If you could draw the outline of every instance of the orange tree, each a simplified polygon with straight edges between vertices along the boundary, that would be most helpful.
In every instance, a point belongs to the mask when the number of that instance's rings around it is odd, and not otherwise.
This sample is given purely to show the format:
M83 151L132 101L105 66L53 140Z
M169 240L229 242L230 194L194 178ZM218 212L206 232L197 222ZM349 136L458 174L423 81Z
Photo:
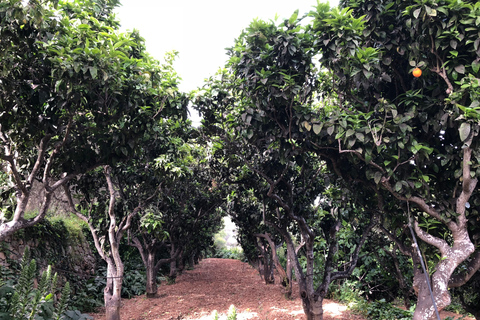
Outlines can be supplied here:
M359 1L344 1L343 5L351 8L329 10L328 6L320 5L310 14L314 19L309 31L315 34L315 50L320 53L319 59L326 81L321 86L322 101L316 116L297 120L305 130L317 136L313 150L320 156L341 176L377 188L377 194L384 199L381 210L389 206L397 210L396 215L385 215L384 228L389 229L388 237L405 248L410 242L401 243L390 227L394 216L401 218L405 226L411 222L416 235L437 254L428 256L430 265L428 278L420 267L415 264L413 285L418 296L414 319L435 319L435 312L426 279L431 281L434 300L438 310L447 307L451 300L448 288L460 286L467 282L480 267L480 251L474 235L478 232L480 200L477 185L480 155L478 142L479 120L479 87L480 54L479 23L480 3L473 1L387 1L383 2ZM411 72L416 66L424 71L420 77L414 78Z
M159 83L158 66L146 55L142 39L137 33L119 34L117 30L119 25L110 13L118 1L29 1L7 0L0 3L0 47L2 64L0 78L0 164L5 174L5 183L2 188L11 190L15 197L14 205L4 208L0 221L0 240L18 230L36 224L46 216L54 191L69 182L72 178L106 164L112 165L133 154L137 140L144 132L146 123L162 109L171 111L168 94L162 93ZM25 219L25 211L31 200L31 191L34 183L39 184L43 194L37 213L31 218Z
M95 240L98 252L108 263L108 278L105 299L108 319L119 319L121 280L123 273L123 265L118 249L119 242L130 224L132 215L142 208L148 198L140 199L123 218L117 217L118 191L116 175L122 167L122 162L140 155L141 160L150 155L144 153L146 143L162 132L157 125L161 118L174 118L179 121L186 118L186 97L175 91L178 78L168 63L162 66L146 53L142 38L136 33L118 34L119 24L111 13L118 1L84 0L59 2L53 1L22 1L11 0L0 3L2 68L0 83L0 157L5 179L15 192L16 201L13 210L5 212L1 219L0 240L18 230L36 224L46 216L54 191L63 186L69 195L69 184L77 177L89 177L88 173L103 173L107 195L105 215L108 222L107 249L101 246L98 236ZM25 219L25 213L34 181L39 182L44 195L38 212L32 219ZM98 231L86 213L73 209L89 223L93 236Z
M326 210L333 221L325 234L329 239L327 260L323 266L316 257L315 242L321 234L316 220L321 219L314 207L315 200L324 200L327 208L329 202L324 194L327 188L323 182L325 167L306 140L308 132L303 132L298 120L302 117L308 117L312 111L317 84L317 71L312 60L316 54L313 48L315 39L301 27L297 13L280 24L255 20L243 32L229 51L231 57L228 66L230 73L220 72L218 81L213 79L204 89L195 104L204 117L203 126L212 133L213 144L218 145L216 155L226 161L230 170L226 172L233 183L242 183L242 172L253 175L260 180L255 191L261 194L258 198L268 201L269 209L265 211L265 218L252 220L269 222L282 237L288 246L289 258L294 266L305 313L309 319L321 319L323 315L322 302L327 293L331 281L347 277L352 273L358 259L359 251L372 227L366 220L375 221L368 216L372 211L358 210L361 214L357 217L347 214L357 208L356 199L347 196L343 203L339 201L337 210ZM358 234L352 250L345 253L344 258L349 261L349 266L343 270L338 267L337 236L343 222L355 224ZM297 244L288 229L294 227L304 242L305 262L301 262L303 253L295 249ZM363 200L367 208L376 201L370 191L365 190ZM315 282L316 277L322 280Z
M300 26L296 15L280 24L255 21L247 28L230 51L230 75L223 74L221 81L211 84L199 106L205 117L204 124L214 128L216 136L251 170L270 185L268 193L285 212L294 207L284 199L295 198L295 192L287 198L276 190L287 176L287 172L314 155L347 184L352 191L366 200L368 207L382 213L382 228L387 236L414 259L413 285L418 296L414 319L434 319L435 313L426 280L431 280L434 300L439 310L451 303L448 287L460 286L469 280L480 267L480 255L474 235L478 232L478 204L477 177L480 173L478 147L480 46L478 20L480 4L473 2L442 2L390 1L384 2L352 1L343 3L351 8L337 9L321 3L310 14L314 21L304 28ZM422 246L430 247L428 278L420 267L421 260L411 246L412 238L397 234L398 224L411 225ZM303 295L305 312L310 319L321 319L320 288L314 289L310 286ZM283 164L283 169L269 177L259 165L263 160ZM414 77L411 72L417 67L423 70L421 77ZM292 211L291 216L300 226L305 223ZM222 120L211 126L215 118Z

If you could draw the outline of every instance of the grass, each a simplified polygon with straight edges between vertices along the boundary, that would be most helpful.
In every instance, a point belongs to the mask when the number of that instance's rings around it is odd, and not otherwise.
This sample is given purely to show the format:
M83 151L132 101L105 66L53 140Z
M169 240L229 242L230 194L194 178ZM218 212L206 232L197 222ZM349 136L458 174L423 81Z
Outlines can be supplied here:
M53 215L48 215L47 220L53 225L62 221L64 225L67 229L72 237L76 239L83 239L84 236L82 231L83 227L88 225L83 221L75 215L70 213L69 214Z
M82 229L88 225L82 220L75 215L71 213L64 213L58 214L55 212L49 212L46 217L45 221L46 220L53 226L57 225L62 222L69 234L72 239L84 240L84 235ZM31 211L25 213L24 218L29 219L36 217L38 215L38 211Z

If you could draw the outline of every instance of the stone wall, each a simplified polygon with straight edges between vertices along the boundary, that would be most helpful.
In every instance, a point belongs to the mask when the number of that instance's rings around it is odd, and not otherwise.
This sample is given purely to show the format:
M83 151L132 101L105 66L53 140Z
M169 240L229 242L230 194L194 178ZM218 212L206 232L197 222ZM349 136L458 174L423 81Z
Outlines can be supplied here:
M64 227L50 224L47 220L38 225L19 231L6 239L0 243L0 265L7 267L15 263L20 261L26 246L30 248L31 255L37 262L38 270L42 271L50 264L54 272L67 279L77 278L84 279L88 278L94 275L96 262L95 256L90 249L89 245L83 234L77 235L69 234L68 230Z

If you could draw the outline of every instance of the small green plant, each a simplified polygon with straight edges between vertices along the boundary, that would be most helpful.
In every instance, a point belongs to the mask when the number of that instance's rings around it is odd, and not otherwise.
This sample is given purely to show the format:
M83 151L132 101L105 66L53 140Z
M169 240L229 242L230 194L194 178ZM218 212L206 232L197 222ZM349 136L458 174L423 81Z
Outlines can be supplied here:
M65 316L69 300L70 290L70 286L68 282L63 287L60 298L55 304L54 299L54 295L57 290L57 274L52 275L51 265L42 273L37 288L33 287L37 272L37 265L35 260L30 258L30 250L26 247L20 266L20 273L16 282L11 278L7 281L0 281L0 319L9 320L51 320L70 319L74 320L83 319L93 319L90 317L86 318L87 315L82 315L83 318L75 317L74 318Z
M212 313L212 320L218 320L219 318L219 316L217 310L214 310Z
M236 320L237 318L236 309L234 305L232 304L229 308L229 310L227 316L227 320Z
M351 309L359 313L365 317L369 320L382 320L386 319L395 320L411 320L414 312L410 310L406 311L395 307L390 303L386 302L383 298L381 300L369 303L365 300L362 300L353 305Z
M59 302L55 305L53 300L53 296L56 289L57 278L57 274L52 276L50 265L42 274L37 288L34 288L34 280L36 277L37 265L34 259L30 260L30 252L27 246L20 267L20 274L16 284L13 287L12 284L2 283L1 291L3 303L3 308L0 312L0 318L9 320L26 319L59 319L67 307L68 297L70 293L70 287L68 281L63 288Z
M213 256L214 258L229 259L234 259L242 261L245 259L242 248L234 247L232 248L225 248L217 249L214 255Z
M336 284L332 284L330 288L330 292L329 297L337 301L348 304L353 303L358 303L361 299L363 292L356 287L356 281L344 280L340 285Z

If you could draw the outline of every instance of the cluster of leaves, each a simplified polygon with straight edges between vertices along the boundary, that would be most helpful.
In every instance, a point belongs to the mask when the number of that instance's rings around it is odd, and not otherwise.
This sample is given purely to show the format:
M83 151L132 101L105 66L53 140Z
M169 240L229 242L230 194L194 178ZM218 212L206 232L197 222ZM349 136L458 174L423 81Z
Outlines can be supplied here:
M68 282L63 287L60 298L55 304L54 299L54 295L57 290L57 274L53 275L50 266L43 272L38 283L38 287L34 288L34 281L37 275L37 266L34 259L30 260L30 252L27 246L25 250L20 267L20 273L15 284L10 280L6 283L0 283L0 291L1 295L0 300L4 302L1 307L0 312L2 319L42 319L46 320L55 319L69 319L65 316L69 299L70 291L70 286Z
M242 261L244 260L243 250L239 248L223 248L219 249L216 249L212 257L215 258L230 259L234 259Z
M412 319L413 312L409 310L403 310L393 306L392 304L387 302L383 299L373 302L362 301L354 305L353 308L355 311L361 314L370 320L390 319L401 320L408 320Z
M235 306L232 304L229 308L226 318L228 320L235 320L237 319L237 315ZM219 318L218 312L215 309L212 313L212 320L218 320Z

